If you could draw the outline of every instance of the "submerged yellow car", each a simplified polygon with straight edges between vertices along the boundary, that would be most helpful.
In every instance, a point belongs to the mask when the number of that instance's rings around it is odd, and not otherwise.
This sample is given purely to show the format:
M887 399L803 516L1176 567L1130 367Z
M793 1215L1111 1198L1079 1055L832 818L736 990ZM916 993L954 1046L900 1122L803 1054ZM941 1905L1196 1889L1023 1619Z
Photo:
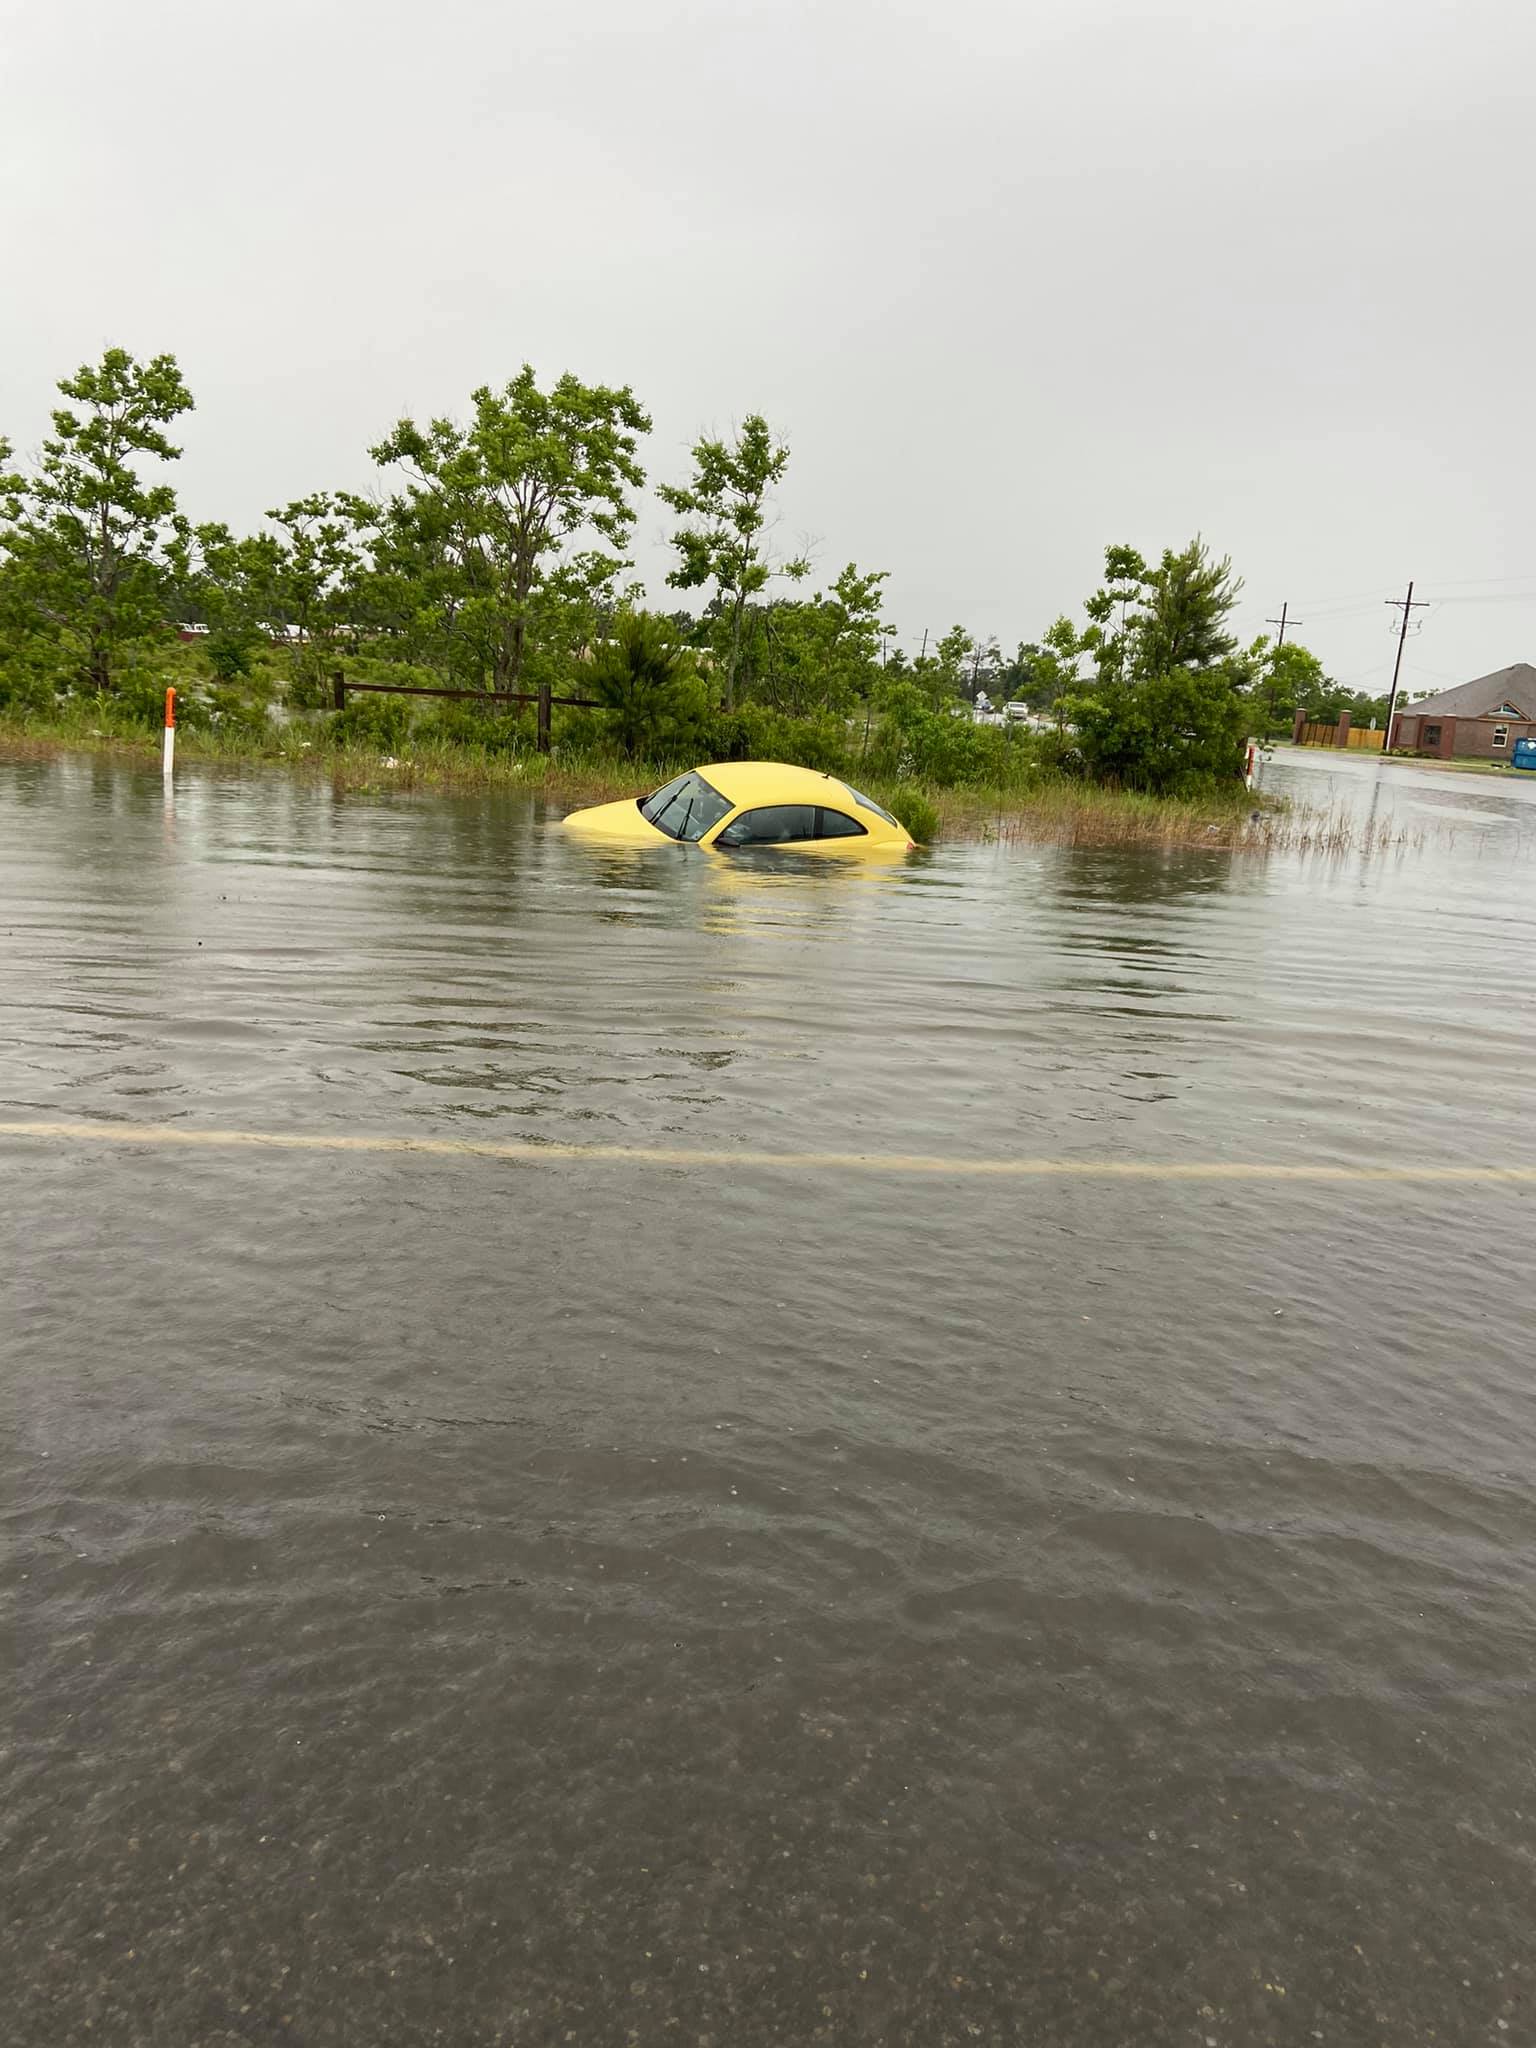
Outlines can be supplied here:
M711 764L685 773L647 796L575 811L563 821L567 829L590 837L629 843L692 842L713 850L785 845L799 850L849 852L910 850L914 842L895 816L833 775L771 761Z

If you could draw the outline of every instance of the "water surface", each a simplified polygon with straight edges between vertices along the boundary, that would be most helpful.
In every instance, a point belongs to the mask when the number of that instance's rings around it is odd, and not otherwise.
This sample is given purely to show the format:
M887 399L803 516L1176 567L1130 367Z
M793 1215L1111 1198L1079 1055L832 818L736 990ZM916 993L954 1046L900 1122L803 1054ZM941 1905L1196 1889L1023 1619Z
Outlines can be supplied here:
M158 777L95 761L0 767L0 1121L470 1138L755 1155L739 1166L167 1147L0 1135L6 1587L12 1610L4 1954L18 2044L804 2043L1506 2043L1531 2038L1536 1511L1530 1184L973 1178L762 1165L765 1152L1307 1166L1536 1164L1536 804L1522 786L1285 756L1269 777L1425 825L1412 851L1336 861L953 847L897 867L579 848L528 803L356 797L264 777Z

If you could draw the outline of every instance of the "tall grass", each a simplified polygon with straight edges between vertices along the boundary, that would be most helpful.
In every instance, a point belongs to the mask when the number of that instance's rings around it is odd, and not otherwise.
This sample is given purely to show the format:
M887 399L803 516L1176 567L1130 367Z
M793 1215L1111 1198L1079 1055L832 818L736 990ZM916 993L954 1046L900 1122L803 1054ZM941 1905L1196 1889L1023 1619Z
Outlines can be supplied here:
M1382 852L1408 846L1423 837L1385 822L1369 823L1341 810L1322 812L1275 807L1245 792L1183 800L1103 789L1065 778L1042 776L1022 789L951 788L859 778L856 785L894 813L921 845L938 839L1090 847L1196 848L1239 851ZM277 768L357 792L536 793L561 809L638 794L694 763L681 761L620 762L601 750L563 744L549 757L420 732L402 742L399 754L334 734L327 721L294 719L289 725L179 731L177 759L248 769ZM110 753L148 762L159 757L160 736L109 705L88 700L66 703L45 716L0 712L0 753L10 759L47 757L63 751Z

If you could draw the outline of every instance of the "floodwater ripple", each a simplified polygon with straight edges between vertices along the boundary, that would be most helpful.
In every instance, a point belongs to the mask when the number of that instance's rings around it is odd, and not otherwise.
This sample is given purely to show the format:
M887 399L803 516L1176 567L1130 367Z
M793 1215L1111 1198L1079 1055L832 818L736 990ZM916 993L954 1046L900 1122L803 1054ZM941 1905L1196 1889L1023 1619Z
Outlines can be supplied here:
M0 767L0 1351L9 1433L0 1506L11 1687L1 1950L19 2044L715 2042L1513 2043L1531 2032L1536 1521L1529 1251L1536 1184L1536 900L1523 821L1382 862L959 848L889 871L582 852L530 804L368 799L255 778L151 778L96 762Z

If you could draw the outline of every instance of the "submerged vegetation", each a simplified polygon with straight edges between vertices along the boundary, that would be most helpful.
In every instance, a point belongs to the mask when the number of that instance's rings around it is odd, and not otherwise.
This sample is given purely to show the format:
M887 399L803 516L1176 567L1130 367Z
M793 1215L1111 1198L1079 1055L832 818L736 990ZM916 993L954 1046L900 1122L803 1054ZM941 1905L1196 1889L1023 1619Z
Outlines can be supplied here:
M1381 852L1407 845L1410 836L1388 821L1370 826L1345 810L1322 812L1259 805L1247 791L1171 799L1107 788L1046 772L1027 784L946 786L872 776L860 770L858 784L898 816L921 845L940 839L1107 848L1347 852ZM692 762L676 758L625 761L606 750L562 744L548 755L418 729L394 752L377 735L334 718L314 718L253 730L232 722L194 725L179 736L177 760L254 773L273 768L358 793L518 794L540 798L560 809L625 797L658 785ZM159 760L159 733L98 700L78 699L48 718L17 719L0 712L0 759L45 759L63 752L91 753L154 764Z
M1078 624L1063 615L1011 659L961 626L905 652L886 616L885 574L849 565L808 595L811 564L769 544L790 448L755 414L730 439L700 438L687 477L656 486L678 523L669 586L699 595L700 610L661 610L627 574L649 417L631 390L561 377L543 389L531 369L471 394L467 420L398 421L370 451L382 479L374 497L321 487L272 510L253 534L187 517L166 477L179 452L169 434L194 402L174 358L113 350L60 383L52 433L26 470L0 440L0 726L10 746L146 746L173 685L186 754L310 764L348 781L395 787L540 787L570 797L634 790L683 762L770 757L846 775L879 789L917 838L943 830L1158 844L1245 844L1276 830L1243 792L1244 746L1327 682L1305 648L1239 645L1229 626L1241 583L1199 538L1152 561L1117 545Z

